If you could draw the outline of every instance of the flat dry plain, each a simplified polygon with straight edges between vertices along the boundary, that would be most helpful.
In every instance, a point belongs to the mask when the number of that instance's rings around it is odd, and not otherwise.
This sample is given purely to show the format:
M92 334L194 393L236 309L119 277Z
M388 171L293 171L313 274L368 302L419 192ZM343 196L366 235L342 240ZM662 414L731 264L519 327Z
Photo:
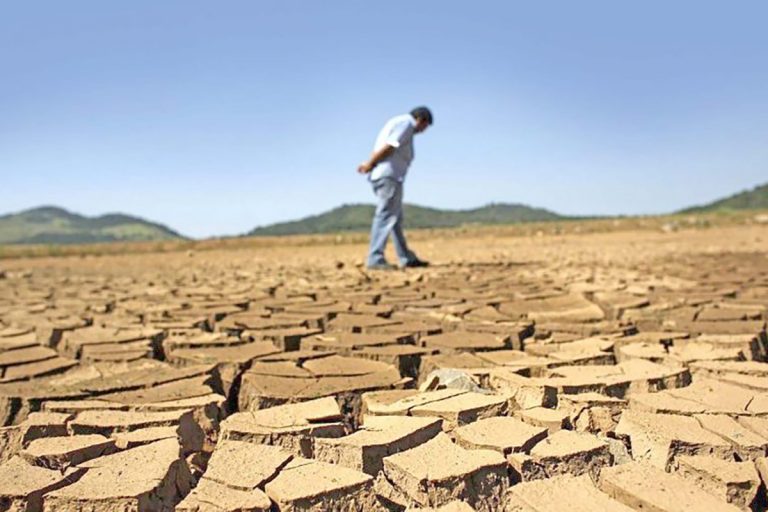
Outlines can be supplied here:
M768 226L744 225L663 232L657 229L562 235L505 236L501 231L454 231L413 237L416 250L436 264L428 269L367 274L358 265L366 249L361 243L265 244L257 247L132 254L0 260L0 510L51 511L365 511L369 510L656 511L765 509L768 472L768 380L766 324L768 301Z

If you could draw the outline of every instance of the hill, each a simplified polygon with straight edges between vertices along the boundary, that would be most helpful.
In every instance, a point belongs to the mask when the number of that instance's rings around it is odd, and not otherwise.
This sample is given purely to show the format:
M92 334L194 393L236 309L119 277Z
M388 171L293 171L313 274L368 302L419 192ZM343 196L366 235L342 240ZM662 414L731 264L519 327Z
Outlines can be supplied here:
M147 241L180 239L184 237L165 226L136 217L117 213L103 215L96 217L87 217L56 207L46 206L0 216L0 244L55 244L88 243L119 241Z
M441 228L454 227L466 224L508 224L524 222L556 220L565 218L551 211L519 204L500 204L488 204L480 208L465 210L444 210L407 204L404 207L405 224L409 228ZM342 206L321 214L307 217L299 220L274 224L256 228L248 233L247 236L263 236L330 233L344 231L364 231L370 229L371 221L375 206L362 203Z
M766 209L768 209L768 183L756 187L751 190L747 190L704 205L690 207L680 211L679 213L697 213L724 210Z

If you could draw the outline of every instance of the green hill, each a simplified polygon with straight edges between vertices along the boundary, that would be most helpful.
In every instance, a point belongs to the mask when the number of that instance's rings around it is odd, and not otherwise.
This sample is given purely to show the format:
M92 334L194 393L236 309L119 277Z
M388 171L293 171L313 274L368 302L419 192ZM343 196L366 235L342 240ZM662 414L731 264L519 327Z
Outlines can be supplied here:
M444 228L470 224L506 224L523 222L557 220L565 218L551 211L518 204L490 204L480 208L467 210L443 210L406 204L404 208L405 225L409 228ZM324 213L289 222L284 222L256 228L248 233L247 236L263 236L330 233L344 231L364 231L369 229L375 206L363 204L352 204L339 207Z
M751 190L747 190L725 198L703 205L691 207L680 211L679 213L697 213L724 210L764 209L768 209L768 183L756 187Z
M179 239L184 237L165 226L139 218L122 214L108 214L96 217L85 217L57 207L46 206L0 216L0 244L52 244L89 243L119 241L149 241Z

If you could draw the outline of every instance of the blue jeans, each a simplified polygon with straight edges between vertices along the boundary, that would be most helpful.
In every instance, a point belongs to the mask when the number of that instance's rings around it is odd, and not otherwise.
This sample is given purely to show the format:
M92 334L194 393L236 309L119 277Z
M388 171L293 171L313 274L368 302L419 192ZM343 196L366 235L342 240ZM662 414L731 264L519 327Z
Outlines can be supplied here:
M367 261L368 266L386 263L384 255L387 239L391 233L394 245L400 264L404 265L414 260L416 256L408 249L405 236L403 232L403 183L391 178L382 178L371 182L378 201L372 223L370 238L370 246Z

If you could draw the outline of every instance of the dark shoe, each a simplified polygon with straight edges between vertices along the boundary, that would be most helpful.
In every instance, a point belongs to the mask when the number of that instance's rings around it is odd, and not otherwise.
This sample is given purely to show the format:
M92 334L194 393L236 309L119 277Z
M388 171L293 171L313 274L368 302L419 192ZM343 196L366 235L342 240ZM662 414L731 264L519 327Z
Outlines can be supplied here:
M383 262L385 263L379 263L366 266L367 270L378 271L390 271L398 269L396 266L389 263Z
M422 268L427 267L429 266L429 262L421 260L417 258L406 263L402 268Z

